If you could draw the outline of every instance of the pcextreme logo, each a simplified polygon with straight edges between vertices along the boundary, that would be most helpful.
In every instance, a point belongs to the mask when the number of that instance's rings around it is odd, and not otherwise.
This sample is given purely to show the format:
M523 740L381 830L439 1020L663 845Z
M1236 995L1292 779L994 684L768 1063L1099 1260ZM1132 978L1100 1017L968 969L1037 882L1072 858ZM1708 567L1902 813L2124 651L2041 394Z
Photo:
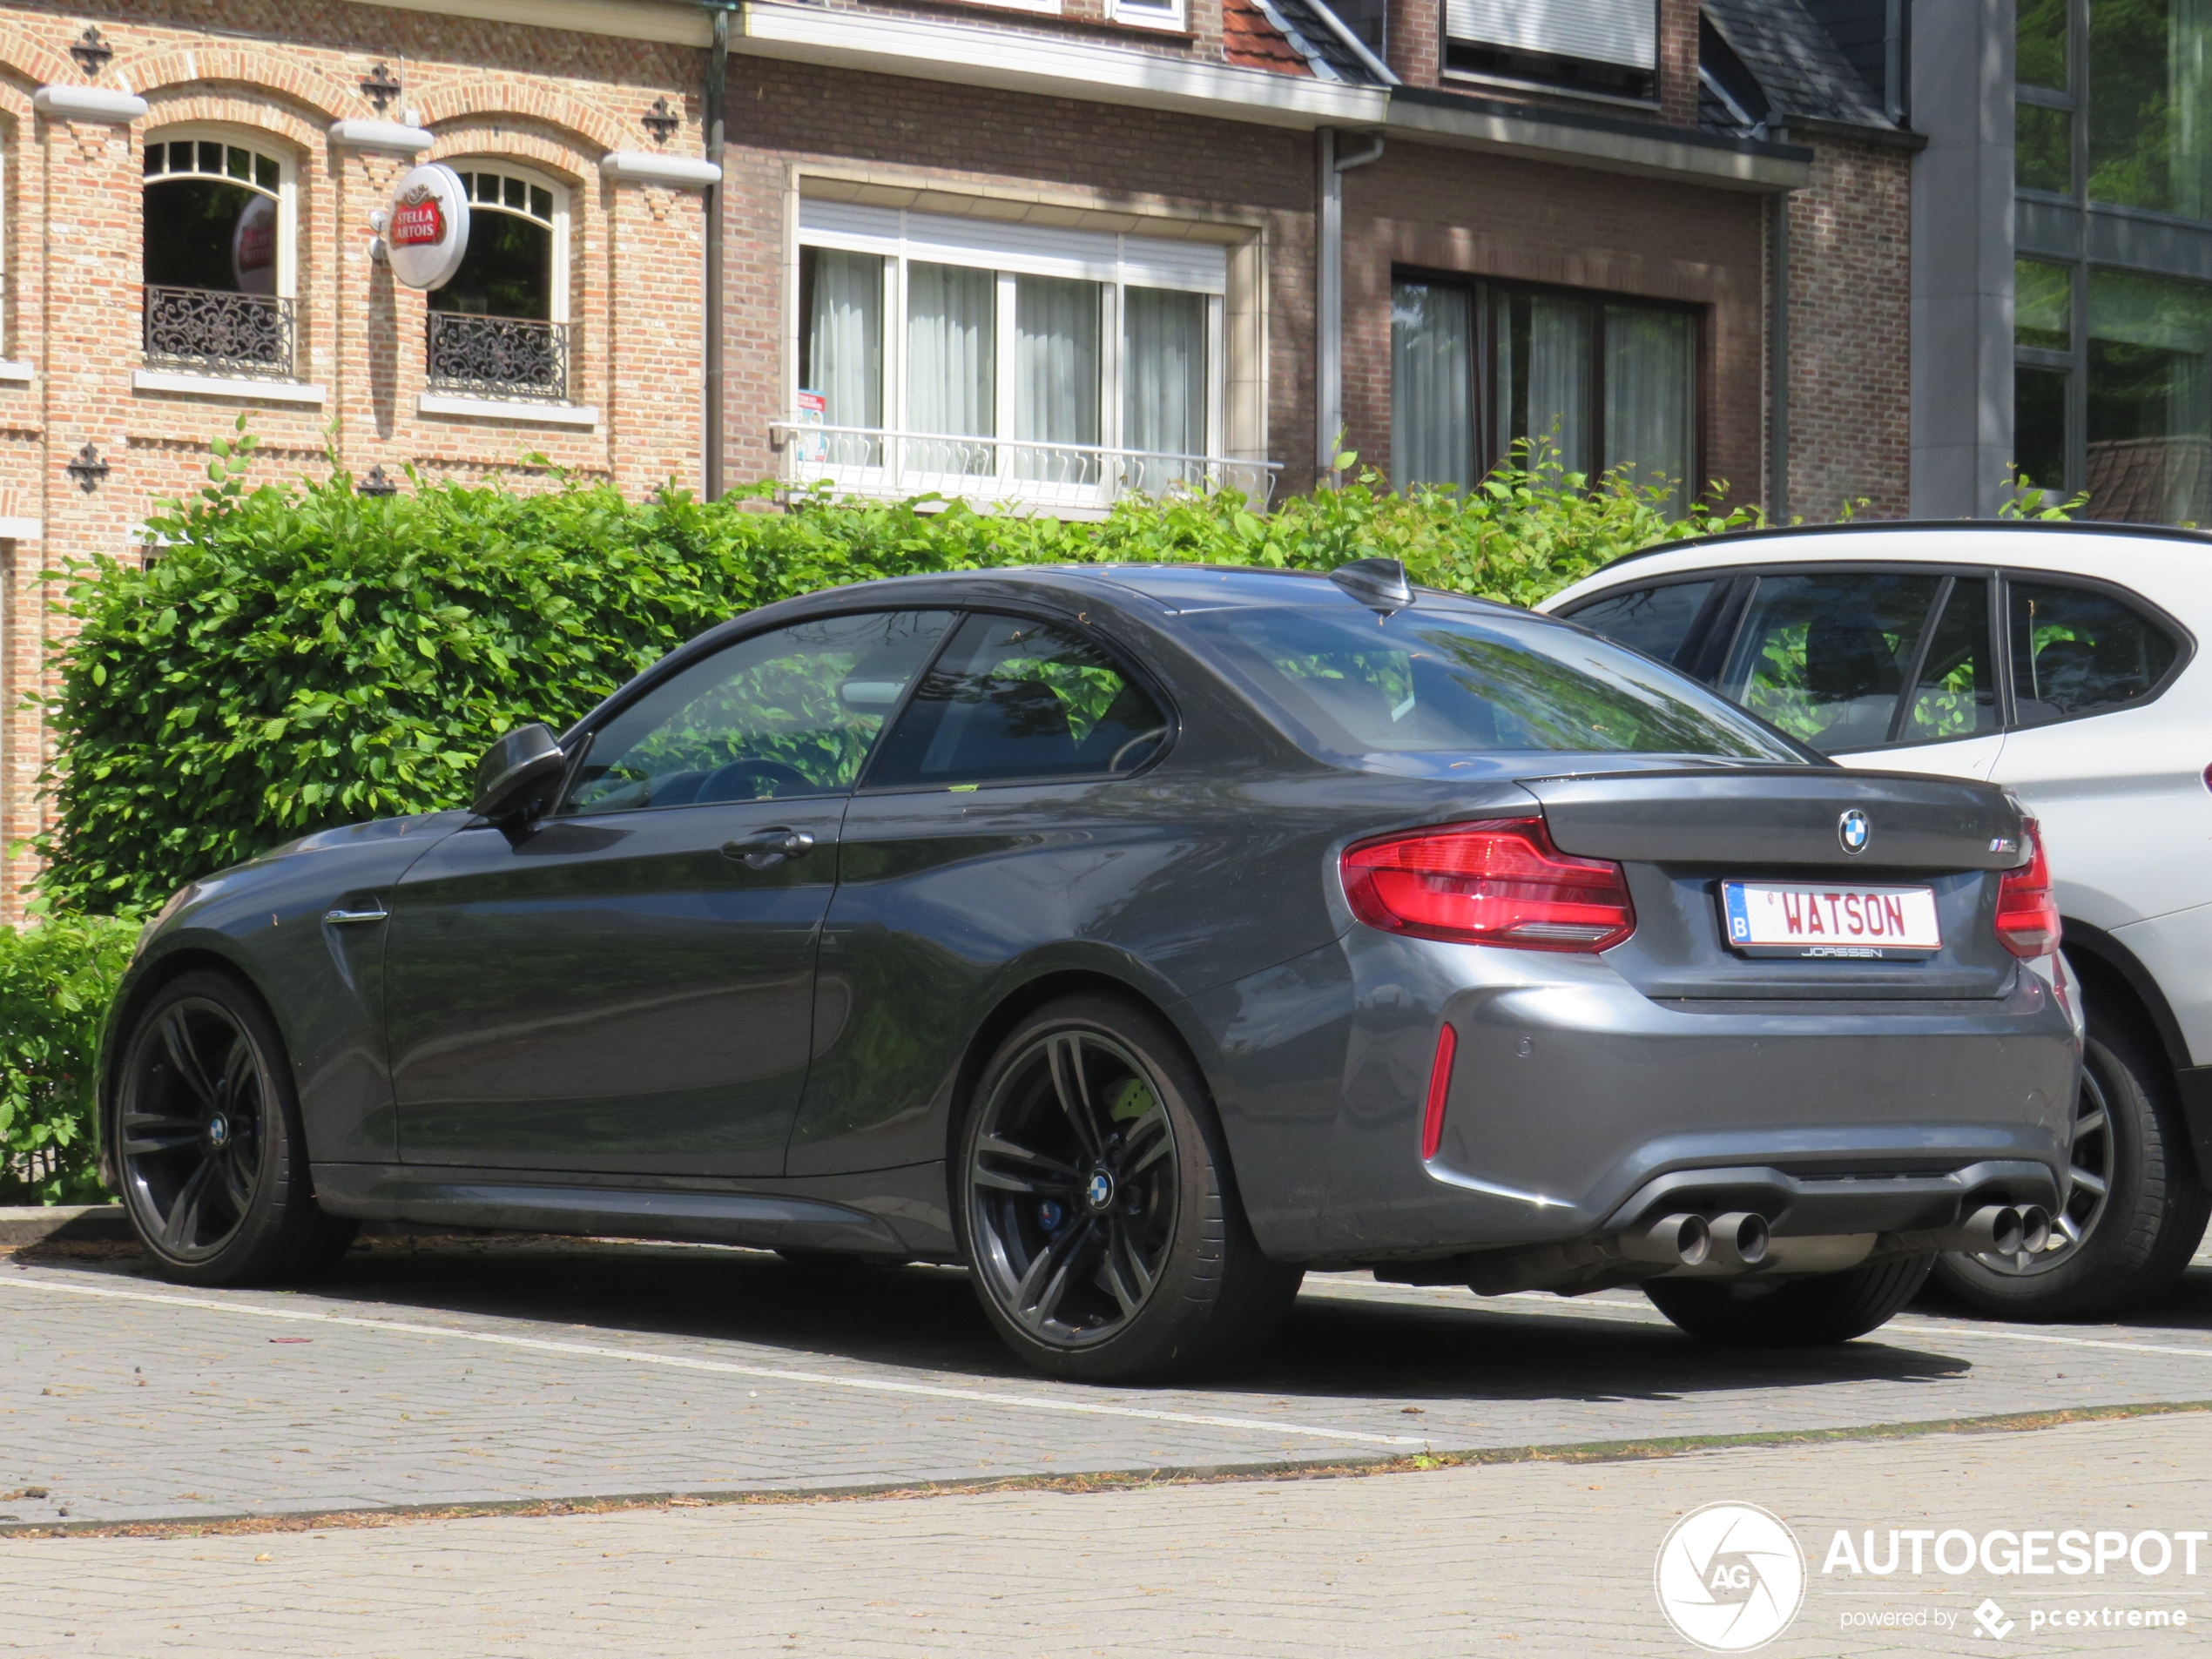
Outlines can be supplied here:
M1660 1607L1676 1633L1707 1652L1743 1653L1765 1645L1787 1629L1801 1608L1805 1590L1806 1559L1793 1533L1777 1516L1755 1505L1723 1501L1703 1505L1682 1517L1662 1541L1655 1566L1655 1590Z

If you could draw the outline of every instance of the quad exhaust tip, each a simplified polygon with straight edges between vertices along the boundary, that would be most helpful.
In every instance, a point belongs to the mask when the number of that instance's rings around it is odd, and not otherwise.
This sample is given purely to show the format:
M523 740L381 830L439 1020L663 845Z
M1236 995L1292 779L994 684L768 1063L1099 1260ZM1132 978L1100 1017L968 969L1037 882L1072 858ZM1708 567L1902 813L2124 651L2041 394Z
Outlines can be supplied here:
M2022 1205L1987 1205L1974 1211L1944 1242L1944 1247L1974 1254L2013 1255L2040 1252L2048 1246L2052 1233L2052 1217L2042 1206L2032 1204Z
M1689 1213L1674 1213L1644 1228L1619 1235L1618 1242L1622 1254L1630 1259L1672 1266L1696 1266L1707 1260L1712 1247L1711 1228L1703 1217Z
M1767 1257L1770 1238L1769 1226L1764 1217L1757 1212L1728 1212L1713 1218L1710 1224L1714 1257L1722 1263L1749 1268L1759 1265Z

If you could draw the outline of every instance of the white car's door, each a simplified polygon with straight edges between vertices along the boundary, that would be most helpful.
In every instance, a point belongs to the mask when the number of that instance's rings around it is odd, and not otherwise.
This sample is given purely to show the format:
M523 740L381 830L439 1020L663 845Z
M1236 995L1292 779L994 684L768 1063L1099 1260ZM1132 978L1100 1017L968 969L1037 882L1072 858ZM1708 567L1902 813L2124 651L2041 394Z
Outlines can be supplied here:
M2204 694L2212 665L2195 664L2165 686L2181 647L2161 624L2110 588L2059 578L2013 578L2007 582L2016 718L1993 778L2013 789L2040 819L2064 912L2108 931L2212 902L2212 798L2203 772L2212 755L2212 716Z

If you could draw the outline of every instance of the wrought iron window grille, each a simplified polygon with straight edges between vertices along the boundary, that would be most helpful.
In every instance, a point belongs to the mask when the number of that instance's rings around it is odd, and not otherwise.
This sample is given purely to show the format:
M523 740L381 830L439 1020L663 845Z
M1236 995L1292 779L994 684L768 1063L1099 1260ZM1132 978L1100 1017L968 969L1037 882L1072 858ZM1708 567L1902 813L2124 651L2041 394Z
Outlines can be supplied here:
M290 379L294 361L294 301L289 299L226 291L148 285L144 291L143 354L148 366L233 376Z
M570 378L570 325L524 319L433 311L428 316L428 387L433 391L469 395L562 402L568 399Z

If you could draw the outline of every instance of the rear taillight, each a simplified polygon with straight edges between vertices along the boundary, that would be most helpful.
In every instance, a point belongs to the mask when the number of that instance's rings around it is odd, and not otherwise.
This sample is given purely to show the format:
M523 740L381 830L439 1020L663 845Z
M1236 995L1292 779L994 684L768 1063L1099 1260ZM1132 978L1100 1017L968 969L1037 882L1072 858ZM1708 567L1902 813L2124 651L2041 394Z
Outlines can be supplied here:
M1356 845L1343 855L1342 872L1348 900L1359 921L1383 931L1448 941L1575 952L1599 952L1625 941L1634 932L1635 919L1623 870L1618 863L1564 855L1553 845L1541 818L1521 818L1439 826Z
M1994 927L2000 942L2014 955L2027 960L2056 952L2061 941L2061 921L2051 887L2047 861L2036 820L2029 818L2023 822L2022 838L2031 854L2027 863L2001 874Z

